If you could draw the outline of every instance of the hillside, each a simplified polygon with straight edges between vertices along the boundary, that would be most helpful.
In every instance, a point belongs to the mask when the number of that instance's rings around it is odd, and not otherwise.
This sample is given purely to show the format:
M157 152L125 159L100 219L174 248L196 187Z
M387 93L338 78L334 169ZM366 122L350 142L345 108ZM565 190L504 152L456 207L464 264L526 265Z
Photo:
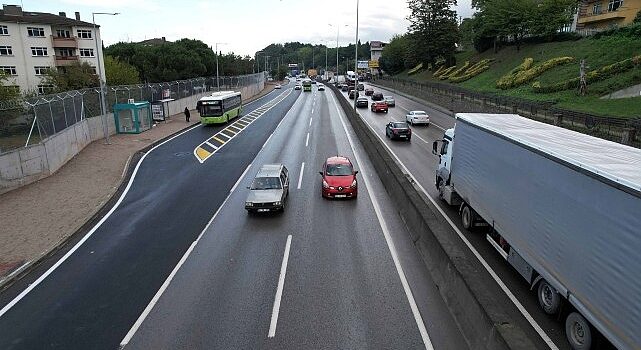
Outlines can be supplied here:
M641 27L636 26L636 30L620 30L614 34L568 41L533 44L525 44L518 52L514 46L503 47L496 55L491 49L480 54L473 51L457 53L457 67L450 72L462 67L468 60L470 65L485 59L493 60L489 65L489 69L465 81L454 83L450 79L440 79L432 72L425 70L413 75L402 73L397 76L419 81L434 80L455 84L474 90L524 98L534 100L554 102L560 107L607 116L641 117L641 97L618 99L600 99L599 97L626 87L641 83L641 62L637 59L628 61L592 75L593 81L589 82L587 96L579 96L576 89L577 84L569 84L570 88L562 91L543 93L534 91L533 83L538 81L543 88L578 77L581 59L586 59L589 72L636 56L641 55ZM535 78L526 82L519 86L502 89L497 88L497 81L520 66L526 58L532 58L531 67ZM539 64L548 60L563 57L573 57L572 61L552 67L538 76L533 72ZM466 70L455 74L460 77ZM628 69L620 72L623 65Z

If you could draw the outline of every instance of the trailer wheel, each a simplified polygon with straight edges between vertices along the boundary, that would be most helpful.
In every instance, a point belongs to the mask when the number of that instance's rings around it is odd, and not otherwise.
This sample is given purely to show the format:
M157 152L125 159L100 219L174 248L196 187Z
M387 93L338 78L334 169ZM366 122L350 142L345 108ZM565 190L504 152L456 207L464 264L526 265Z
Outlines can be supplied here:
M461 219L463 227L467 230L471 230L472 226L472 209L467 205L463 205L463 207L461 210Z
M585 318L577 312L573 312L566 317L566 322L565 326L567 339L571 346L575 350L587 350L591 348L592 341L591 330L591 326Z
M559 310L561 303L561 297L557 290L553 287L546 281L542 280L539 284L537 296L538 296L539 303L544 312L550 315L556 314Z

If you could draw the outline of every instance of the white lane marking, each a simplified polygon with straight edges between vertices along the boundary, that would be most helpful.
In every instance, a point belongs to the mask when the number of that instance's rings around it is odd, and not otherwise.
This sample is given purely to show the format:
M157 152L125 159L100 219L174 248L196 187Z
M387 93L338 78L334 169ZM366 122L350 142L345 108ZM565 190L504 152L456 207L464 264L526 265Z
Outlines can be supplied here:
M309 127L311 127L312 122L313 118L311 117L310 116Z
M312 106L311 113L312 115L314 113L314 109Z
M420 136L419 136L417 132L413 132L412 135L413 137L417 137L422 141L427 144L429 144L429 142L424 139Z
M204 142L204 143L211 147L215 149L215 150L219 148L218 147L214 145L207 141Z
M306 138L305 146L307 147L308 145L310 133L308 131Z
M273 135L273 132L272 132L261 148L261 149L266 147L266 146L271 139ZM281 124L279 122L279 125L277 127Z
M250 163L234 185L226 198L216 211L194 242L190 246L157 292L120 343L120 349L126 346L131 340L148 315L152 310L179 270L191 253L199 241L215 219L230 197L234 190L246 175L252 164Z
M157 148L166 143L202 125L197 124L189 128L158 144L145 153L138 162L125 189L116 203L98 223L60 259L44 273L24 290L13 299L0 310L0 318L20 301L24 297L35 288L73 254L86 240L90 238L93 234L110 216L117 209L124 199L131 187L135 179L137 173L142 163L147 156Z
M301 169L299 176L297 187L297 189L301 189L302 180L305 166L305 164L306 163L302 162Z
M505 293L548 346L553 350L558 350L558 348L546 333L523 306L495 272L472 245L440 206L417 180L392 149L386 144L381 136L376 133L372 125L364 118L361 118L377 136L401 166L406 174L408 174L430 201L438 210L445 219L456 232L460 238L471 251L500 287Z
M292 235L288 235L286 243L285 250L281 267L277 289L273 306L272 315L268 335L269 339L275 336L279 312L284 284L291 245Z
M377 199L371 193L371 187L367 176L362 176L365 185L368 189L367 193L372 203L373 207L392 257L397 273L398 274L405 293L425 347L428 350L434 350L433 346L417 305L412 292L410 288L403 270L386 222L383 216ZM356 151L352 137L348 131L343 115L339 109L337 102L332 95L332 99L334 103L344 130L347 136L350 146L358 164L362 164L360 155Z

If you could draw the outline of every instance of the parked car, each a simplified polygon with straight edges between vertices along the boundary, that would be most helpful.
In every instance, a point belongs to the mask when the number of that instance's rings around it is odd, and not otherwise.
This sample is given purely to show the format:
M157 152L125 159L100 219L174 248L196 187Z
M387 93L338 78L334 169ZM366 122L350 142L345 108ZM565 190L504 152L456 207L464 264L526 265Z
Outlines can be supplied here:
M386 129L386 137L392 139L400 139L404 140L411 141L412 132L409 126L406 122L399 122L395 121L387 124Z
M322 177L321 188L321 193L324 198L356 198L358 193L358 188L356 176L359 172L354 170L353 166L349 158L342 156L335 156L327 159L324 163L321 171L319 172Z
M295 85L294 89L297 90L301 90L302 88L300 84L296 84L298 85Z
M428 114L424 111L416 110L418 111L410 111L406 116L406 120L409 124L413 125L417 125L420 124L429 126L430 122L430 119Z
M359 95L358 91L352 89L352 90L349 91L348 97L351 99L358 98L359 96Z
M356 100L356 107L363 107L367 108L369 106L369 102L367 98L365 97L358 97Z
M288 170L283 164L266 164L261 167L252 182L251 186L248 187L249 193L245 203L245 209L250 213L277 211L284 211L286 200L288 196L289 183Z
M383 101L375 101L377 102L372 102L371 107L371 111L376 113L379 112L383 112L387 113L388 112L388 108L387 104Z
M383 101L384 99L383 94L380 92L376 92L371 95L372 102L373 101Z
M384 99L383 99L387 104L390 107L394 107L395 105L395 98L394 100L393 96L384 96Z
M365 96L371 96L374 92L375 91L371 88L367 88L363 91L365 92Z
M348 85L344 84L341 87L341 91L346 92L350 89L349 88Z
M278 85L275 85L274 89L281 89L281 85L280 84L276 84Z
M325 89L324 85L322 84L318 84L318 91L324 91Z
M365 89L364 84L360 83L359 83L357 87L358 92L359 91L363 91Z

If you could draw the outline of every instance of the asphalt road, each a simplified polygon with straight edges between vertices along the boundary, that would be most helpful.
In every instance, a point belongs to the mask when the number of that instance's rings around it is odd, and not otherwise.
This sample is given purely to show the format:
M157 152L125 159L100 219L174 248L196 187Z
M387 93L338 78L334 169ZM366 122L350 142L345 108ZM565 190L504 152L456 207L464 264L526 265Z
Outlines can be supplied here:
M383 188L363 150L340 111L331 91L319 92L314 88L312 93L277 91L245 108L244 116L275 98L283 98L201 164L194 156L194 149L224 127L197 127L153 149L141 163L126 195L109 217L59 264L52 260L53 268L24 291L26 284L18 284L0 297L0 349L144 349L279 348L420 349L463 349L467 347ZM284 214L248 216L243 208L247 186L262 163L283 163L290 169L290 198ZM320 166L326 157L338 154L350 156L359 171L359 199L347 201L323 200L320 195Z
M532 322L538 324L542 330L543 336L534 329L525 319L521 317L521 325L532 340L539 341L540 348L565 349L570 348L565 337L564 322L546 314L540 309L535 293L529 289L529 285L522 278L494 249L485 239L485 235L471 233L462 228L457 208L449 207L438 199L438 192L434 186L436 169L438 165L438 157L432 154L432 141L441 140L446 129L454 127L455 119L451 115L399 95L387 89L365 83L365 87L370 87L387 95L391 95L395 97L396 107L390 107L388 113L374 113L368 108L360 108L359 112L366 122L377 132L382 142L384 142L438 206L443 210L453 223L506 285L509 290L522 305L532 318ZM385 125L390 121L405 121L405 115L412 110L425 110L429 115L432 123L428 126L419 125L412 127L413 136L411 142L389 140L385 136ZM546 344L544 337L547 337L552 344ZM491 280L487 283L496 283ZM346 92L342 94L347 98Z

